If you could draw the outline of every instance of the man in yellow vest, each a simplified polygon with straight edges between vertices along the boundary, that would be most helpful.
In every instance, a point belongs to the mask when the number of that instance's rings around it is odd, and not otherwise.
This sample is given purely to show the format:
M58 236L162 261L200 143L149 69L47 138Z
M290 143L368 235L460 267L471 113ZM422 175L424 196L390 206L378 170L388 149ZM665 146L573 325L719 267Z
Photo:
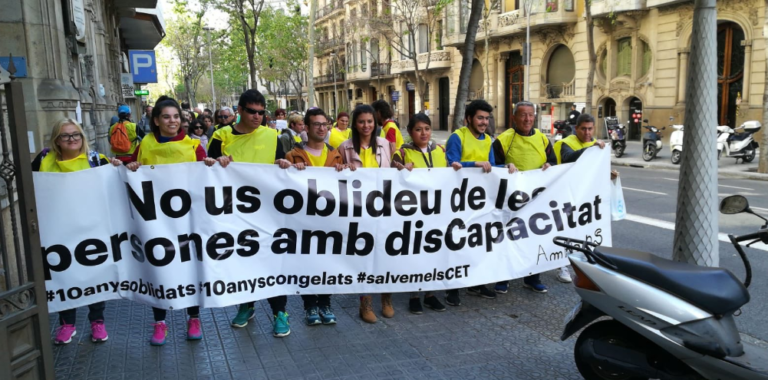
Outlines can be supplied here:
M277 131L262 125L266 111L266 101L264 97L259 91L251 89L241 95L238 104L238 111L241 117L239 122L232 126L225 126L214 132L208 147L208 156L217 160L224 168L231 162L243 162L261 164L275 164L290 166L290 162L285 160L285 154L279 141ZM287 296L281 296L268 298L274 316L273 327L273 336L278 337L283 337L291 334L286 310ZM255 302L240 304L237 316L232 321L232 327L245 327L254 316L255 310Z
M497 164L506 165L510 172L540 169L545 170L551 166L557 164L557 159L548 138L544 134L533 128L535 117L535 109L533 104L527 101L521 101L516 104L513 115L515 123L514 127L501 134L493 144L493 149ZM524 286L538 293L546 293L548 289L540 280L540 276L536 274L524 278ZM501 281L495 287L495 292L500 293L508 293L509 281ZM567 279L570 281L570 274Z
M474 100L465 109L465 120L466 126L455 131L449 138L446 144L446 157L449 165L456 170L464 168L477 167L482 168L483 172L489 173L495 161L490 135L486 133L493 107L484 100ZM496 298L496 294L483 285L467 288L467 293L484 298L491 299ZM461 304L457 289L446 291L446 303L452 306L457 306Z
M558 164L576 162L578 158L582 155L586 148L599 145L600 149L605 148L605 143L601 140L597 140L593 138L595 119L590 115L585 113L578 116L575 126L575 134L567 137L555 143L554 148Z

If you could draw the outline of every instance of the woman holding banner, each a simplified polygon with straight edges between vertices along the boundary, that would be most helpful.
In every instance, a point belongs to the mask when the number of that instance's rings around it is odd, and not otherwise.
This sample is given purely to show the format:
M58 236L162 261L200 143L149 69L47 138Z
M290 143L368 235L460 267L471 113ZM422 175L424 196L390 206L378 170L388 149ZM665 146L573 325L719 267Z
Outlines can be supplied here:
M151 116L150 125L152 132L141 141L134 153L132 162L127 165L128 170L135 171L142 165L170 164L187 162L204 161L207 166L212 166L216 161L211 158L207 158L205 150L198 139L191 139L181 127L181 108L175 100L165 96L161 96L156 103ZM168 328L165 322L167 310L152 307L155 321L153 334L150 340L151 345L160 346L166 343L167 332ZM201 323L199 317L199 306L187 307L188 321L188 326L187 340L198 340L202 339Z
M32 171L68 173L110 164L121 166L123 162L115 158L108 159L103 155L90 150L84 131L77 121L66 118L60 120L54 125L48 147L42 150L32 162ZM90 304L88 317L91 324L92 335L90 339L94 342L105 342L108 338L104 323L104 317L105 301ZM59 312L60 327L57 329L54 344L68 344L76 334L76 308Z
M359 168L391 168L392 147L389 141L375 135L376 125L374 109L368 105L359 105L353 110L351 123L352 127L350 139L342 143L338 149L341 154L345 164L353 171ZM360 297L360 318L367 323L375 323L377 319L372 309L372 295L365 295ZM391 293L386 293L381 296L382 304L382 316L389 318L394 317L394 309L392 305Z
M433 144L431 140L431 121L429 117L423 113L418 113L413 116L409 122L407 130L413 142L404 144L400 148L395 151L392 161L392 166L400 170L406 169L409 171L415 169L448 168L445 152L445 148L441 145ZM446 310L446 307L436 298L432 292L426 292L424 300L424 305L433 310L441 312ZM423 314L423 309L418 292L412 292L409 303L409 311L414 314Z

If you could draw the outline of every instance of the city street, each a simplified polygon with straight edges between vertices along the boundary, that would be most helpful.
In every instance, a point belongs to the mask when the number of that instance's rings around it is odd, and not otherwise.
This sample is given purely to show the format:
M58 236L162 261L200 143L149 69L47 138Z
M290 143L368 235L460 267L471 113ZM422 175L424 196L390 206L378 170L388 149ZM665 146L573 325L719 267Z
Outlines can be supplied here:
M462 294L462 306L440 313L426 309L423 315L412 315L407 310L408 295L395 295L396 316L390 320L382 319L371 326L358 319L358 300L356 295L333 296L333 306L339 319L338 325L309 327L303 324L302 302L298 296L289 297L288 311L291 316L292 335L279 340L271 336L271 316L266 301L257 302L257 317L244 329L233 329L229 324L236 311L234 307L202 311L204 338L201 342L186 342L185 313L176 310L169 319L169 342L163 347L149 347L152 316L150 307L125 301L109 301L106 312L106 325L110 335L109 341L98 345L91 343L85 308L79 309L78 332L70 345L54 347L57 379L300 379L369 379L433 378L438 379L580 379L572 358L574 338L559 342L563 319L577 301L572 285L559 283L553 272L542 275L544 282L550 286L549 293L542 295L523 289L521 280L513 280L510 292L492 301ZM677 171L615 167L621 174L629 218L613 225L614 246L649 251L665 257L671 256L677 192ZM759 340L768 340L768 305L767 248L762 245L745 251L752 260L753 272L752 299L737 319L740 331ZM768 196L765 192L765 182L733 179L720 179L719 195L744 194L755 211L768 216ZM720 234L754 232L762 224L758 218L748 215L720 216ZM733 248L721 240L721 264L743 279L743 267ZM379 301L374 297L374 309L379 313ZM52 328L56 325L56 315L50 317Z

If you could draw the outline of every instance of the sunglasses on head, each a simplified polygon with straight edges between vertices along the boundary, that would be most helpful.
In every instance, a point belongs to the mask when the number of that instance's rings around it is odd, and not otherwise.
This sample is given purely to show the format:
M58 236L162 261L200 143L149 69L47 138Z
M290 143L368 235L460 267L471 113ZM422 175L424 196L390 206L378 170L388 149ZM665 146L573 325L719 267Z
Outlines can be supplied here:
M246 112L253 115L255 114L259 114L260 116L264 116L266 112L266 110L257 110L247 107L242 107Z

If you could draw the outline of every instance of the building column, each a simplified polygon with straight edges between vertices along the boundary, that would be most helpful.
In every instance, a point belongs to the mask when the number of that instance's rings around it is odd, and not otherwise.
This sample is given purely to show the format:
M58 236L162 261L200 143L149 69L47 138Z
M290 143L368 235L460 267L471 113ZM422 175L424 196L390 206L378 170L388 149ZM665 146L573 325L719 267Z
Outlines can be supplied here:
M497 131L499 130L499 126L502 125L506 126L505 114L506 114L507 101L505 97L505 92L506 62L509 57L509 52L499 53L497 64L497 73L496 86L497 95L496 100L497 106L495 118Z
M745 49L744 72L741 97L742 97L742 104L748 107L749 96L750 86L751 68L752 60L752 40L744 40L740 42L742 47L743 45Z
M679 62L678 75L677 103L684 103L685 101L686 82L688 71L688 59L690 52L689 46L684 48L678 49Z

